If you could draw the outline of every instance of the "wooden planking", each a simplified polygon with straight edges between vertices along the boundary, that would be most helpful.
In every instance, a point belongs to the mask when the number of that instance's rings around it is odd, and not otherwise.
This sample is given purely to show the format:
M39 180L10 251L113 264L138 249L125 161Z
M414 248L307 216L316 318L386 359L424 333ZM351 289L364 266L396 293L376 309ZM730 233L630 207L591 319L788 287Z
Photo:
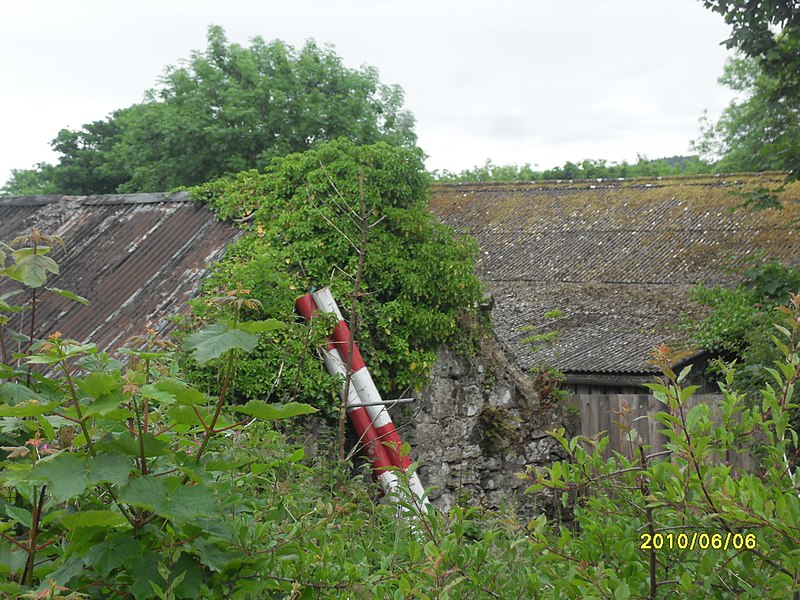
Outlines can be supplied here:
M632 447L624 428L617 424L621 423L636 430L639 438L646 446L650 446L648 454L664 451L667 439L661 431L666 427L654 418L655 414L665 409L664 405L651 395L641 394L573 394L568 397L568 404L580 410L579 417L576 421L578 429L575 434L592 438L602 431L606 431L609 439L605 454L608 458L614 450L631 459ZM719 401L722 396L711 394L692 396L683 409L687 412L700 403L708 404L711 420L718 421L720 417ZM722 458L737 469L753 471L757 465L748 453L736 453L728 451L724 457L714 457L718 460ZM638 445L638 440L632 444L634 453Z

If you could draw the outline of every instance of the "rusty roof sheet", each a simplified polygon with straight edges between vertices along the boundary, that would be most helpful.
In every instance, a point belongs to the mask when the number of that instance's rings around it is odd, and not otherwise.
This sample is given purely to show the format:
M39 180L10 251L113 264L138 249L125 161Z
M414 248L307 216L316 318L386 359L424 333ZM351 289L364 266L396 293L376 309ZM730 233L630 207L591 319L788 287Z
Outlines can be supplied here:
M219 222L206 207L190 202L186 193L92 196L44 196L0 199L0 240L8 242L34 227L62 239L67 249L57 248L50 254L60 266L60 274L50 278L47 285L72 291L90 300L92 305L85 306L50 293L37 310L36 337L44 337L57 330L65 336L83 341L91 340L104 349L115 349L131 336L143 334L147 326L165 333L174 327L171 318L184 309L186 303L195 293L209 265L222 256L225 248L239 233L229 224ZM27 311L15 316L11 325L14 329L27 332ZM0 280L0 291L11 290L13 282Z
M443 221L476 237L482 250L477 272L495 298L493 319L498 336L507 343L521 368L544 363L568 372L607 373L647 373L656 370L647 363L650 349L661 342L684 348L688 345L687 335L677 327L682 315L700 315L700 309L688 300L692 284L733 284L746 265L745 260L761 248L772 258L795 264L800 260L800 234L791 223L800 217L800 183L790 184L783 194L784 210L733 210L743 199L734 193L783 183L782 174L751 175L683 177L648 179L541 182L506 184L455 184L434 186L429 208ZM524 338L556 329L561 332L554 346L533 351ZM565 318L557 320L545 318L546 312L559 309Z

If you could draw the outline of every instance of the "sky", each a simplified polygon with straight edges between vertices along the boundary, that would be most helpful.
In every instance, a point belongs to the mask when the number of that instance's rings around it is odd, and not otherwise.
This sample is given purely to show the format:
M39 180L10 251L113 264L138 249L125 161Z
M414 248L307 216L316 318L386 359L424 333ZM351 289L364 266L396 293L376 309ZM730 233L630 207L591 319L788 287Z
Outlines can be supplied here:
M282 40L298 48L311 37L320 45L331 44L350 69L369 64L379 70L382 83L399 84L405 91L406 106L415 116L419 146L428 154L428 169L459 171L491 160L496 164L530 164L542 169L587 159L603 159L616 162L690 154L690 141L698 137L700 116L717 117L734 95L716 82L730 53L720 43L730 34L721 17L704 8L699 0L170 0L123 2L96 0L2 0L0 12L0 186L15 168L28 168L39 162L58 162L49 144L61 128L75 129L143 99L144 91L154 86L165 67L205 48L208 25L222 25L230 41L246 45L254 36Z

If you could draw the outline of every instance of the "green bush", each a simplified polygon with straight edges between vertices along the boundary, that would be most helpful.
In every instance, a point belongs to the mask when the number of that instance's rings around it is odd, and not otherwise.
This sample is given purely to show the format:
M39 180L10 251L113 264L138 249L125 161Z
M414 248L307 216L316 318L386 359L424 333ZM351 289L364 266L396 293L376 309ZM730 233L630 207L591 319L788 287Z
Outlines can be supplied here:
M423 168L422 152L381 143L362 147L341 139L307 152L276 159L264 173L252 171L192 189L192 197L209 205L220 217L240 220L248 233L231 246L224 260L215 267L206 288L210 295L242 284L264 305L265 315L294 323L294 299L312 289L330 286L346 318L350 318L354 281L358 268L362 223L359 205L362 197L368 226L357 313L361 328L357 341L379 389L389 397L423 385L439 344L464 342L471 334L459 328L459 315L474 308L482 289L473 271L478 248L473 240L455 235L452 229L439 223L426 209L430 180ZM276 343L262 344L240 364L237 394L244 400L274 395L302 398L332 415L339 400L311 351L321 346L328 326L310 331L302 322L280 333ZM198 305L197 315L204 316L208 311Z

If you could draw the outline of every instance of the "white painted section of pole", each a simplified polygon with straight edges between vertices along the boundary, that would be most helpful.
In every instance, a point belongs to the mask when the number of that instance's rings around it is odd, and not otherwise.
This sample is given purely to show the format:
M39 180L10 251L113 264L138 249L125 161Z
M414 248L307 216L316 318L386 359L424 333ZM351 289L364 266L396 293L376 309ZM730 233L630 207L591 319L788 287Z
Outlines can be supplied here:
M344 321L343 316L339 309L337 304L329 288L324 288L311 293L319 310L324 313L334 313L339 321Z

